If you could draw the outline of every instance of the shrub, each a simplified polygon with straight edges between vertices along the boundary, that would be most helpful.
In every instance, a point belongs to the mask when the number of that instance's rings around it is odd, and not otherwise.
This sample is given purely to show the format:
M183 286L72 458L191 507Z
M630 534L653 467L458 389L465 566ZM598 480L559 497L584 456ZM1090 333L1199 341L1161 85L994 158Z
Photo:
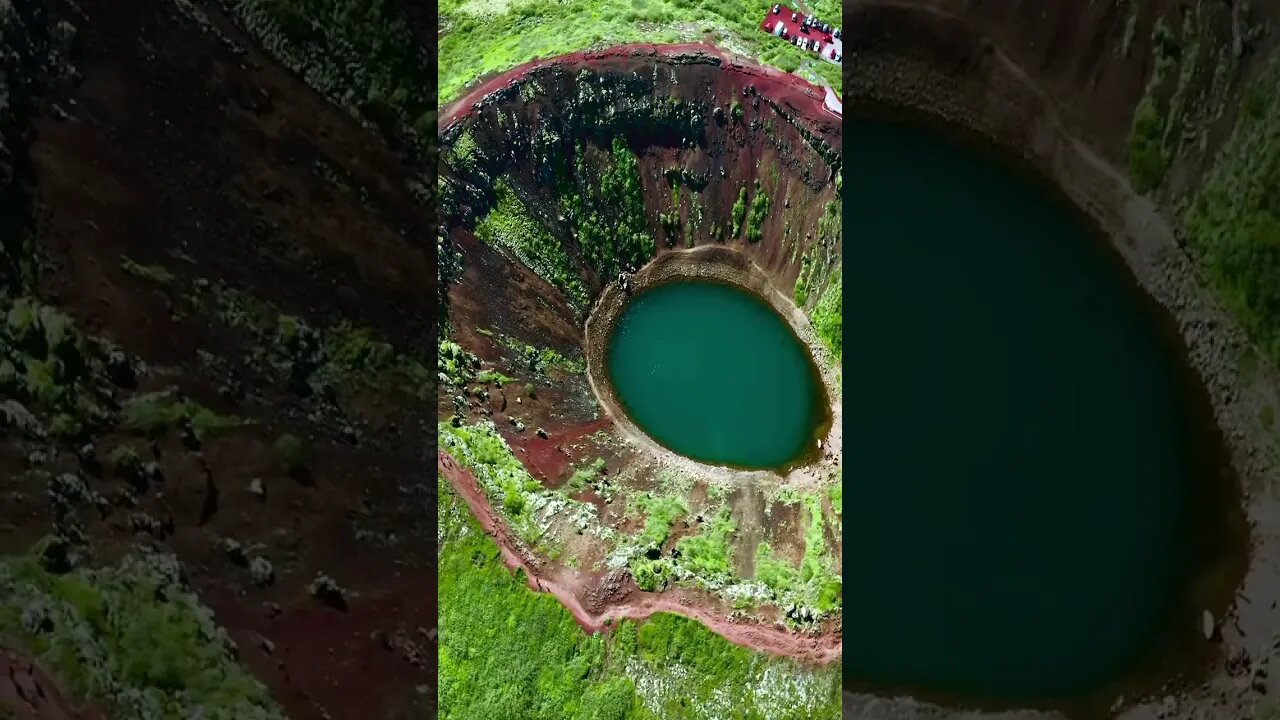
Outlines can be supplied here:
M283 470L293 472L301 469L305 462L306 450L302 441L291 433L284 433L277 438L273 445L273 450L277 461Z

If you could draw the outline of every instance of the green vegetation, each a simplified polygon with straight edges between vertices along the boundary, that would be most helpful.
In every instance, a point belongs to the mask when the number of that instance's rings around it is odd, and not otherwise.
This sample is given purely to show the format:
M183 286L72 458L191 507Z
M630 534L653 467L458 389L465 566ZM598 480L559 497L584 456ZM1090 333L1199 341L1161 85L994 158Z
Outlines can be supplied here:
M458 344L448 340L441 340L438 345L437 352L437 362L438 376L441 382L448 386L459 387L469 384L476 377L480 362L476 356L464 349Z
M229 327L245 331L255 342L247 360L257 366L274 368L295 392L305 397L314 394L332 397L348 412L358 412L355 400L361 393L377 394L398 391L423 400L434 398L436 379L417 356L401 352L389 343L378 338L372 329L354 326L346 321L327 327L313 327L301 318L281 312L276 306L245 293L219 285L211 289L210 296L196 295L189 300L199 306L211 299L216 305L217 317ZM441 372L449 359L440 357Z
M614 137L609 153L588 153L585 146L578 144L575 155L574 185L562 198L562 211L577 233L577 242L583 257L600 278L605 281L612 280L620 270L640 268L656 252L656 246L647 229L647 213L644 205L638 161L621 137ZM593 163L589 162L589 155L599 156L603 167L598 174L592 171Z
M239 417L219 414L188 398L179 399L173 390L167 390L139 395L126 402L123 409L123 424L126 429L152 436L157 436L174 429L190 428L196 439L201 441L231 432L244 426L246 422Z
M484 75L500 72L536 58L553 56L588 48L632 42L658 42L701 41L709 31L717 43L789 72L802 68L805 74L816 74L838 90L841 86L840 68L760 31L759 26L769 5L736 0L703 3L696 0L648 0L640 4L624 0L570 0L564 3L541 0L506 0L494 4L472 0L444 0L438 5L442 34L439 39L439 101L444 105L462 93L466 85ZM839 20L840 10L834 7L824 16L833 22Z
M731 225L730 236L736 239L739 235L746 215L747 205L747 191L745 187L741 188L738 197L731 209Z
M551 509L573 512L575 523L581 525L585 520L594 519L594 507L570 500L560 494L547 491L528 472L499 434L490 420L469 426L454 427L446 422L439 426L440 449L448 452L474 475L492 506L502 510L507 522L520 539L531 546L538 542L547 531L548 513L534 513L539 509L546 510L552 502L558 503Z
M842 275L836 274L811 312L812 323L820 339L833 355L838 367L842 356Z
M173 276L167 269L159 265L143 265L122 254L120 261L121 268L125 273L157 284L166 285L172 282Z
M570 258L560 241L531 216L508 182L502 180L495 187L496 205L475 227L476 236L485 242L503 247L516 255L521 262L561 291L577 311L584 310L588 301L587 294Z
M762 238L762 225L768 214L769 206L769 199L757 179L755 186L755 194L751 202L750 211L747 222L747 237L750 242L759 242Z
M732 561L732 549L729 541L737 529L737 524L732 518L728 507L724 507L706 522L701 533L685 537L679 540L676 547L681 564L698 577L714 584L724 584L730 582L733 574Z
M238 0L230 4L248 30L259 38L266 50L335 102L352 109L384 130L412 130L429 139L435 131L435 110L430 101L431 76L436 62L423 38L416 36L402 15L399 4L375 0Z
M801 268L797 277L793 293L793 297L797 306L803 308L808 298L810 289L811 275L814 263L814 253L812 248L801 257Z
M770 589L779 604L796 605L823 613L828 613L841 607L842 578L830 568L835 563L827 551L824 536L824 521L820 494L813 493L802 496L802 505L808 518L805 535L805 553L798 568L775 556L768 543L761 543L757 548L755 571L756 579Z
M185 586L177 560L169 556L146 553L128 558L118 566L53 575L41 566L39 548L30 555L0 561L0 598L0 640L33 655L78 697L104 701L118 717L190 718L201 717L213 720L266 720L283 717L264 687L236 662L236 647Z
M637 539L641 547L646 550L656 550L661 548L668 538L672 526L676 519L689 511L683 499L673 496L658 496L651 493L639 493L633 498L634 508L645 516L645 524Z
M277 462L285 472L294 472L302 468L306 461L306 448L303 441L288 432L280 435L273 444L273 451Z
M811 670L790 661L771 658L731 644L694 621L661 613L640 624L625 620L606 634L585 635L570 615L552 596L532 592L503 566L496 544L485 535L443 479L439 487L440 561L438 573L440 618L439 716L446 720L468 720L478 717L565 720L697 720L728 716L744 720L834 720L840 716L839 669Z
M1211 285L1272 363L1280 361L1280 194L1276 190L1280 185L1280 140L1274 130L1280 126L1280 58L1272 58L1244 95L1237 124L1191 204L1185 218L1190 250L1206 272Z
M1168 167L1169 159L1161 144L1164 131L1164 124L1151 99L1148 97L1143 99L1136 109L1128 149L1129 167L1135 190L1141 193L1147 192L1159 186Z
M568 359L553 349L547 348L538 348L513 338L508 337L503 339L506 346L517 353L516 363L526 368L531 372L540 376L546 376L549 371L564 374L580 374L586 371L585 361Z
M561 490L566 495L571 495L581 491L593 484L603 474L606 464L602 458L596 458L595 460L582 466L573 472Z
M516 379L494 370L486 369L478 373L475 377L476 382L482 384L492 384L500 386L516 382Z

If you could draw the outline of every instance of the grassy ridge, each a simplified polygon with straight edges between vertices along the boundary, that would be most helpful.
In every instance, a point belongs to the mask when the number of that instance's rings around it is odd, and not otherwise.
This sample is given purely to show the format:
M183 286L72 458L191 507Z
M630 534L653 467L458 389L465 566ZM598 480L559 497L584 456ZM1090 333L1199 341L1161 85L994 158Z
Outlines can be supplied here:
M35 656L79 697L106 701L117 718L206 718L210 720L275 720L282 717L263 685L237 663L234 645L184 585L178 563L170 556L145 553L127 559L119 566L57 574L45 570L40 558L56 557L57 542L40 547L35 555L7 559L0 563L0 639Z
M819 77L838 89L841 85L840 68L782 41L764 34L758 27L769 4L739 0L568 0L560 3L547 0L512 0L482 3L477 0L442 0L438 6L444 35L439 38L439 97L442 105L461 94L466 85L484 75L503 71L536 58L553 56L588 48L635 42L661 42L700 41L709 35L720 46L788 71L801 70L803 74ZM818 6L829 21L839 21L839 9L829 2Z
M816 671L732 645L699 624L674 615L660 614L641 624L624 621L607 635L584 633L552 596L532 592L503 566L496 544L482 531L445 480L439 484L440 560L439 569L440 635L439 710L441 719L545 720L671 720L729 717L745 720L833 720L840 716L838 669Z
M1270 359L1280 364L1280 197L1275 189L1280 187L1280 57L1275 57L1244 94L1236 127L1185 216L1190 248L1206 271L1215 290Z

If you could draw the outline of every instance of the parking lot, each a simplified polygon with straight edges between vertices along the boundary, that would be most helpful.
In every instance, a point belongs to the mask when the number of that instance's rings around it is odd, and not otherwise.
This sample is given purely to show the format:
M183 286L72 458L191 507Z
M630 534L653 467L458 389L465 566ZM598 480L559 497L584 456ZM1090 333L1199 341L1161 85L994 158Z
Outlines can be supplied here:
M843 57L843 44L839 28L830 22L819 19L815 22L795 8L779 4L769 6L760 27L764 32L777 36L781 40L795 44L798 40L804 49L832 64L840 65Z

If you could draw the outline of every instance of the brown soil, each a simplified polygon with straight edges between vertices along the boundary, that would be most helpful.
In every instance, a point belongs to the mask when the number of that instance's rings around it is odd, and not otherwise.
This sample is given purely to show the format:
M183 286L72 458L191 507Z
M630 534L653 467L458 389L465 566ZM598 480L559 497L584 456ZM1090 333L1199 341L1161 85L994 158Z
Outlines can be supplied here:
M1116 51L1125 25L1121 5L1070 0L1018 6L945 0L904 0L900 2L858 2L845 7L846 99L851 113L900 115L957 129L1022 160L1087 214L1132 272L1139 285L1167 311L1204 386L1230 452L1230 463L1239 476L1249 528L1229 523L1227 533L1251 536L1250 557L1222 556L1205 569L1194 593L1199 607L1214 611L1214 640L1197 639L1199 654L1211 656L1208 669L1193 674L1194 685L1179 677L1153 692L1151 683L1088 715L1130 719L1166 717L1236 720L1251 717L1260 698L1280 690L1267 671L1280 639L1280 578L1272 566L1280 551L1280 508L1273 441L1257 420L1259 403L1276 396L1277 375L1266 363L1251 382L1240 372L1239 359L1255 353L1236 324L1204 288L1205 284L1179 246L1176 214L1157 200L1135 194L1124 169L1124 150L1130 126L1129 109L1136 105L1150 71L1150 31L1157 18L1174 10L1171 3L1145 3L1128 57ZM872 720L896 718L1039 718L1057 714L1020 709L1007 713L960 711L904 697L884 698L845 692L845 713ZM1184 160L1174 175L1173 186L1193 186L1212 147L1206 153ZM1203 511L1239 518L1233 508L1219 507L1219 497L1239 497L1233 488L1221 488ZM1176 632L1190 638L1200 634L1200 612Z
M44 262L40 295L72 315L82 330L114 340L147 364L139 391L173 386L217 412L246 417L253 425L189 450L173 432L154 441L121 431L93 438L99 464L122 442L159 464L165 478L130 507L123 499L124 481L107 470L89 483L117 503L107 517L81 512L93 563L109 562L140 543L176 552L196 589L292 719L418 717L434 708L435 622L434 486L429 482L434 452L434 412L429 403L396 388L346 384L337 402L293 389L261 354L263 341L222 318L209 286L221 284L322 329L347 321L431 365L427 349L436 299L431 214L408 188L418 174L381 137L284 70L212 3L198 3L213 24L206 30L182 13L181 3L50 2L53 18L77 27L75 61L79 74L50 89L32 128L30 152L36 246ZM52 526L41 473L26 473L22 446L0 442L0 469L15 468L13 505L6 492L0 550L21 553ZM232 538L276 567L274 586L254 587L246 570L216 548L220 538ZM310 446L305 474L281 470L271 444L286 431ZM330 610L309 596L308 585L320 572L330 575L349 592L348 611ZM121 256L164 267L174 279L158 284L122 271ZM134 512L162 521L152 535L130 527ZM77 472L75 457L66 451L42 470ZM246 489L255 477L267 488L263 498Z
M0 649L0 713L9 712L14 720L107 720L107 714L101 710L92 706L78 707L70 702L55 680L31 660L11 651Z

